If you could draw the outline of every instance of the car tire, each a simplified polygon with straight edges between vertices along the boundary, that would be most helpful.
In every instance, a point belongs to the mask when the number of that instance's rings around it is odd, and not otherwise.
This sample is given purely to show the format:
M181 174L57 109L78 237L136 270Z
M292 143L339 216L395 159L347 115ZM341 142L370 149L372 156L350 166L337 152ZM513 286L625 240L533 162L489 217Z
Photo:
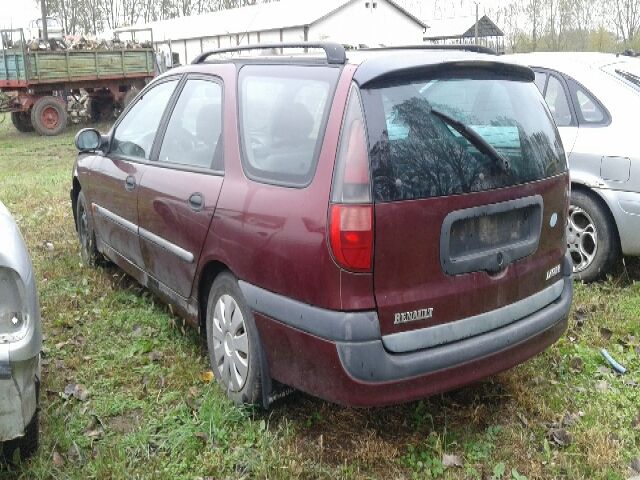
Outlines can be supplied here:
M95 235L89 214L84 193L81 191L79 192L76 204L76 229L78 234L78 238L80 246L80 252L83 263L87 266L93 267L100 264L102 257L97 249Z
M45 136L54 136L60 134L66 128L68 121L68 115L64 104L55 97L51 96L46 96L37 100L31 111L31 123L38 134Z
M620 248L617 232L611 216L602 203L591 194L574 190L571 195L571 202L567 227L567 247L573 261L574 277L584 282L592 282L601 279L609 273L620 256Z
M254 318L238 285L237 279L229 272L224 272L217 276L211 286L208 297L206 313L206 332L210 363L216 379L226 392L228 397L237 405L253 405L261 402L261 367L262 349Z
M11 119L14 126L19 132L26 133L33 132L34 128L31 120L31 116L30 112L11 112Z

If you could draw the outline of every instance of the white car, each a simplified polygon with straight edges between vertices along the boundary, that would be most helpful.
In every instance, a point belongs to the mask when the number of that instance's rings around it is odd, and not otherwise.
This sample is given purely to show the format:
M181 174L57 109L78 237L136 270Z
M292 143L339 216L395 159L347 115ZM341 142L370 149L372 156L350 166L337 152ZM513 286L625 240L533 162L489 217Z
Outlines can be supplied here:
M33 453L38 446L38 394L40 378L40 354L42 343L41 320L34 275L31 262L24 241L14 220L4 205L0 201L0 444L4 458L11 460L16 449L20 449L20 453L23 458Z
M556 52L510 55L510 59L532 67L536 74L536 84L543 95L558 127L569 163L572 191L567 236L568 249L573 259L575 276L585 281L598 280L608 273L621 255L640 256L640 142L637 120L640 109L640 59L622 55L595 53Z

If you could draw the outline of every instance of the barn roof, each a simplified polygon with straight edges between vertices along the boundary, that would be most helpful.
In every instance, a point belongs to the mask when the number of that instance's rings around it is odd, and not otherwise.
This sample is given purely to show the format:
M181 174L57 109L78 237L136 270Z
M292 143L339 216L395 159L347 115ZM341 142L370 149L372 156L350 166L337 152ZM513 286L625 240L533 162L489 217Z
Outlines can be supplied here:
M437 40L470 37L475 37L475 17L459 17L430 21L423 40ZM485 15L478 20L478 31L479 37L500 36L504 36L502 30Z
M276 2L264 3L237 8L153 22L144 26L153 28L154 40L159 41L166 39L178 40L225 35L239 34L249 32L274 30L311 25L337 12L356 0L281 0ZM403 13L415 22L425 28L425 24L393 0L378 0L385 1Z

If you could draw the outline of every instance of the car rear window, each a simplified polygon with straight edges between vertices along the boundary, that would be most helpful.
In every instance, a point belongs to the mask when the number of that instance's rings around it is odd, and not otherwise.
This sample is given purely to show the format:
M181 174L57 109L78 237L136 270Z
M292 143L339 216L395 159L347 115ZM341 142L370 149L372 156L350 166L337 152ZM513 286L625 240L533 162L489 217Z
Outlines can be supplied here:
M332 98L339 72L337 68L314 66L250 65L241 68L239 77L240 126L243 151L243 164L246 174L253 179L266 182L291 186L303 186L309 183L313 176Z
M495 189L543 179L566 171L566 160L560 139L543 99L533 82L489 77L484 73L480 78L434 78L373 88L363 91L363 100L366 113L375 201L382 202L444 196ZM479 144L484 140L499 155L489 155ZM501 167L497 158L506 160L510 168ZM480 141L471 142L467 137L480 136ZM465 128L472 131L465 136L459 132Z

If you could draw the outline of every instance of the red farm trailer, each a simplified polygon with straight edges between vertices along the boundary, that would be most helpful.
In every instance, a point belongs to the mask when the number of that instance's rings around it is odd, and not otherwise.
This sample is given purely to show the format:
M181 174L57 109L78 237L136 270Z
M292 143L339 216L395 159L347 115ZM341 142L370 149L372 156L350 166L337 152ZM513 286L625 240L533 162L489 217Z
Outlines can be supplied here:
M42 135L56 135L63 131L69 120L78 121L84 116L96 121L116 116L145 84L156 75L155 56L153 48L140 48L133 42L128 43L130 48L111 48L48 50L30 49L22 29L0 30L0 112L10 112L13 124L21 132L35 131Z

